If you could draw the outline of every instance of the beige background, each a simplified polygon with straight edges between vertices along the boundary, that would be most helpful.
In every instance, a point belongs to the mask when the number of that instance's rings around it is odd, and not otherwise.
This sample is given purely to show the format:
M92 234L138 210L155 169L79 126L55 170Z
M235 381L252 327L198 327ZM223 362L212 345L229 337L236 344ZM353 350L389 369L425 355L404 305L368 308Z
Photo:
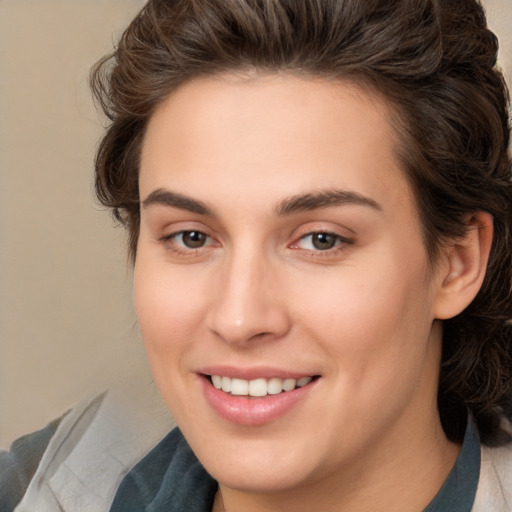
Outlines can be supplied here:
M88 69L97 59L111 48L112 41L142 4L142 0L0 0L0 447L7 447L13 438L38 428L65 411L80 399L116 382L131 382L147 386L150 381L137 333L131 298L130 270L126 263L123 231L114 229L109 215L95 204L92 192L92 165L94 149L102 130L87 87ZM502 38L502 64L512 71L512 0L487 0L490 21Z
M137 379L146 372L143 352L138 341L131 299L129 271L126 263L123 229L114 229L110 215L95 204L93 196L92 173L94 149L103 130L88 90L87 78L90 66L112 47L112 42L141 6L142 0L0 0L0 446L5 448L14 437L41 427L53 418L62 414L78 400L130 375Z

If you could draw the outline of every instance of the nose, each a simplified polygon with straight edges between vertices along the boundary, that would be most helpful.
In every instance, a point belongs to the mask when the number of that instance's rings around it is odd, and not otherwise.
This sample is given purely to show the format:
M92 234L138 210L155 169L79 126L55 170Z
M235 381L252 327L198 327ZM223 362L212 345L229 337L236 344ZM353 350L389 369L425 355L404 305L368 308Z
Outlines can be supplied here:
M279 339L287 333L291 324L287 306L283 291L278 289L279 285L279 270L263 258L255 254L237 255L233 254L231 258L223 263L223 267L216 281L216 288L206 319L208 328L224 341L230 344L243 346L249 342L253 343L256 339L263 340L272 340Z

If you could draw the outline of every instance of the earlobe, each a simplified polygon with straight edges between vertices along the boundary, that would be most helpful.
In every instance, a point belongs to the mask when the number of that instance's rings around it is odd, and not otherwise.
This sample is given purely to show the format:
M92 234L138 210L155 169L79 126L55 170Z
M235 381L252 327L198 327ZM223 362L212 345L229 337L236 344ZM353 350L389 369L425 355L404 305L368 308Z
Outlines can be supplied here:
M476 296L482 285L485 275L493 238L493 218L488 212L477 212L467 221L468 229L465 237L456 241L446 248L445 263L442 267L442 273L439 277L440 285L438 289L434 309L435 319L449 319L462 312L472 301Z

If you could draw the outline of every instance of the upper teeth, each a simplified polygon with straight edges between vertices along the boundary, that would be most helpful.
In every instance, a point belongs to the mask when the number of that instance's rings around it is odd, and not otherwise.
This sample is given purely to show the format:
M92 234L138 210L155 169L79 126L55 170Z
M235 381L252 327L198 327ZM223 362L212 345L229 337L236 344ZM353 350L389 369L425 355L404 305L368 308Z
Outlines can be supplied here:
M216 375L212 375L211 378L214 387L228 393L235 395L243 396L262 397L268 395L278 394L284 391L291 391L297 387L301 387L311 382L312 377L303 377L299 379L287 378L289 379L273 378L270 379L260 378L252 380L247 380Z

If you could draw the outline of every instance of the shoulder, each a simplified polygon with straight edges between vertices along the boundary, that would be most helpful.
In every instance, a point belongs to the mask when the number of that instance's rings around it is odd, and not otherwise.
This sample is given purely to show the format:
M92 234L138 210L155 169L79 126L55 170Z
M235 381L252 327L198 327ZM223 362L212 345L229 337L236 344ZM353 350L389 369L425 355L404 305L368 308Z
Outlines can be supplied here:
M473 512L512 512L512 443L509 444L495 448L483 446L481 450L481 465L480 478L474 505Z
M0 452L0 510L5 512L12 511L23 496L28 486L34 475L47 446L61 422L62 417L53 421L44 428L33 433L22 437L13 442L9 450Z
M66 414L50 438L22 499L16 508L16 512L71 512L87 510L92 512L108 510L119 484L135 463L149 451L174 425L163 406L150 390L146 391L145 396L135 400L124 392L110 390L82 402Z

